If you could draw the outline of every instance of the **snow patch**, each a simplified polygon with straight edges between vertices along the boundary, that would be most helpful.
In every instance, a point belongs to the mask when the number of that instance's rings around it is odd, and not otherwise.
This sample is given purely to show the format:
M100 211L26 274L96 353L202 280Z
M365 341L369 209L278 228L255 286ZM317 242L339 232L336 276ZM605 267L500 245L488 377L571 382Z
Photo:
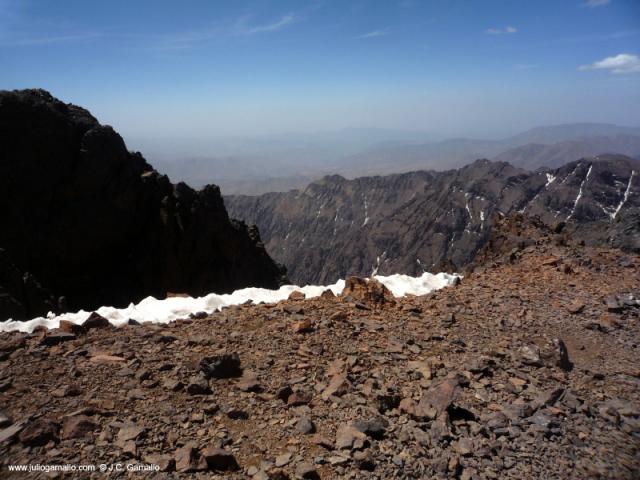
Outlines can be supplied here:
M556 178L555 176L549 173L546 173L547 181L545 185L545 188L547 188L550 184L554 182Z
M151 297L147 297L137 304L130 304L127 308L101 307L95 311L107 319L112 325L119 326L125 324L131 319L141 322L148 322L164 324L187 317L192 313L201 312L211 313L229 306L242 304L250 300L256 303L275 303L287 299L293 291L303 292L307 298L319 297L323 291L329 289L338 296L344 288L346 282L342 279L331 285L323 286L310 285L302 287L291 285L282 286L277 291L260 288L245 288L229 294L212 294L202 297L173 297L162 300ZM427 272L418 277L412 277L405 275L373 276L390 289L397 298L408 294L423 295L453 284L459 276L455 274L439 273L435 275ZM56 315L50 313L45 317L40 317L27 321L10 321L0 322L0 332L16 331L31 332L37 327L58 328L61 319L77 324L83 324L91 312L80 310L79 312Z
M367 225L369 220L368 213L368 206L366 196L364 198L364 202L365 218L363 223L362 226L366 226Z
M617 207L611 218L615 219L622 207L626 202L627 201L631 191L631 187L633 178L636 172L632 170L623 198L620 203Z
M385 256L386 258L386 251L384 251L381 255L376 257L376 264L372 269L371 277L375 277L376 276L380 266L381 258L385 261L386 261Z
M376 276L375 278L386 286L397 297L401 297L407 295L424 295L436 290L452 285L460 276L456 274L441 273L433 274L426 272L418 277L413 277L401 274L396 274L388 276Z
M567 220L571 219L580 200L583 194L583 188L586 183L588 180L592 170L592 165L590 165L589 169L586 176L585 177L580 186L578 194L576 198L571 212L567 218Z

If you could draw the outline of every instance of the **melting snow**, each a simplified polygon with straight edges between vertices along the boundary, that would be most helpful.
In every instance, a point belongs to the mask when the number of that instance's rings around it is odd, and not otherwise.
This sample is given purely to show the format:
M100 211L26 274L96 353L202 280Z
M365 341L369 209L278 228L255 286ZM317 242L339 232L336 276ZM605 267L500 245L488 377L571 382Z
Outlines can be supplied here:
M364 198L364 203L365 217L364 221L362 225L363 226L367 225L368 221L369 221L368 212L368 206L366 196Z
M536 201L540 195L540 193L544 190L552 183L556 180L555 176L549 173L546 173L547 182L546 183L543 189L542 189L526 204L525 205L522 209L517 212L521 213L525 213L526 209ZM566 182L566 177L565 180Z
M282 286L277 291L260 288L245 288L229 294L212 294L202 297L173 297L162 300L151 297L147 297L137 304L130 304L127 308L101 307L95 311L116 326L126 324L130 318L140 322L166 323L187 317L190 313L203 312L210 313L232 305L238 305L250 300L256 303L275 303L286 299L294 291L302 291L308 298L317 297L328 288L336 295L341 293L346 283L342 279L331 285L325 286L308 286L300 287L292 285ZM397 298L408 294L423 295L452 284L459 276L455 274L440 273L436 275L426 272L419 277L412 277L405 275L376 276L374 277L388 287ZM0 323L0 332L15 331L31 332L36 327L41 325L50 328L58 328L60 320L66 320L76 324L82 324L91 313L82 310L76 313L67 313L57 316L50 312L47 317L39 317L25 322L9 320Z
M632 171L623 198L613 214L611 218L615 219L622 207L626 202L627 201L631 191L631 187L633 178L635 174L635 171Z
M577 206L579 201L581 198L583 194L583 188L586 183L588 180L592 170L592 165L590 165L589 169L586 176L585 177L580 186L578 194L576 198L571 212L567 218L568 221L573 215Z
M545 185L545 188L547 188L550 184L554 182L556 178L555 176L549 173L546 173L547 181Z
M407 275L397 274L386 276L376 276L375 278L385 285L397 297L401 297L407 295L424 295L436 290L440 289L453 284L460 276L456 274L439 273L435 275L427 272L418 277L412 277Z
M381 258L384 259L386 255L386 251L384 251L381 255L376 257L376 264L372 269L371 277L372 275L372 277L376 276L379 269L380 263Z

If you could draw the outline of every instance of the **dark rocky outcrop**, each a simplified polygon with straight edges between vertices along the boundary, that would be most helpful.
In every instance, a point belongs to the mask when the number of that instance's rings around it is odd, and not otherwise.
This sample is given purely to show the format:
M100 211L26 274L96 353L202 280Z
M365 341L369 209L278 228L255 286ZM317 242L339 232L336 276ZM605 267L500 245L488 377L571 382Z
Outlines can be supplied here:
M51 297L36 286L43 285L56 299L64 295L67 309L93 309L102 305L122 306L150 295L163 298L168 291L201 295L212 292L228 292L245 286L277 287L283 279L283 269L274 263L264 249L257 231L228 217L218 187L210 185L197 192L182 183L174 184L154 170L139 153L129 153L123 140L111 127L102 125L86 110L57 100L43 90L0 92L0 248L5 249L0 256L0 320L10 317L22 319L41 314L50 307Z
M368 276L374 271L380 274L401 273L417 275L423 272L460 269L472 262L476 253L488 241L494 217L519 212L539 217L544 224L553 225L566 220L568 233L590 245L606 244L638 251L639 241L638 209L640 205L640 162L620 155L603 155L598 157L581 159L554 170L531 172L504 163L479 160L460 169L443 172L423 171L379 177L365 177L348 180L339 176L328 176L302 190L256 196L229 196L224 199L231 215L259 225L268 253L288 267L290 278L297 283L331 283L348 275Z
M57 309L58 305L52 294L42 287L32 274L20 271L13 263L4 249L0 249L0 318L25 318L29 315L40 316Z

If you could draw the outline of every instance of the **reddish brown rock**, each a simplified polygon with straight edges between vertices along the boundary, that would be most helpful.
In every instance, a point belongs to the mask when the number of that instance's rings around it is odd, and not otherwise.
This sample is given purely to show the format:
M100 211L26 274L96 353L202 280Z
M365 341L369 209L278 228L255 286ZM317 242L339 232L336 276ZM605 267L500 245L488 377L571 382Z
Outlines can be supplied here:
M313 331L313 323L307 318L297 321L292 324L292 330L296 333L308 333L312 331Z
M349 390L350 384L347 378L346 374L332 376L328 386L323 390L321 395L322 399L326 401L332 396L342 396Z
M43 446L50 442L57 442L58 438L59 424L51 420L45 418L41 418L31 422L20 432L19 439L25 446Z
M379 305L390 303L395 304L396 300L390 290L376 279L366 279L352 276L345 279L345 286L341 295L344 299L350 297L356 300L370 304Z
M107 328L112 327L108 320L97 313L96 312L92 312L87 319L83 322L82 326L83 326L85 330Z
M295 301L299 301L303 300L307 297L306 296L303 292L295 290L288 296L288 300Z
M205 459L201 458L199 450L193 444L189 444L177 449L174 456L175 458L175 468L178 473L187 473L207 470L208 466Z
M76 335L81 335L85 333L85 328L81 325L76 324L66 320L61 320L59 324L59 329L63 332L70 333Z
M62 427L62 440L85 438L92 437L97 426L95 422L90 418L84 415L73 416L65 418Z
M286 403L290 406L298 406L308 404L312 402L313 398L312 394L308 392L304 391L294 391L288 398Z

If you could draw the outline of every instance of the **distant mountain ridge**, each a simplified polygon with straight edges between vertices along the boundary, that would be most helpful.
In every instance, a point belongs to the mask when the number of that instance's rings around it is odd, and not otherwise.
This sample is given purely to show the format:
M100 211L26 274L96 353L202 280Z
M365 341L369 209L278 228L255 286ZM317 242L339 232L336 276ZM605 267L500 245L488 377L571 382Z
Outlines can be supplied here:
M367 129L352 129L340 132L300 136L290 135L241 143L221 144L218 149L211 147L212 154L207 157L205 145L200 150L198 156L177 157L164 154L155 163L175 181L181 180L197 187L213 182L221 186L223 194L256 194L302 188L325 175L338 174L347 178L398 173L424 169L443 170L462 167L478 158L489 158L534 170L543 166L555 168L579 158L609 153L618 153L634 157L640 154L635 148L640 142L640 127L629 127L598 123L575 123L536 127L521 133L501 139L454 138L437 141L423 133Z
M572 139L603 136L629 135L640 136L640 127L622 126L605 123L571 123L548 126L538 126L516 135L507 138L504 142L515 144L537 143L548 144L556 143Z
M291 279L298 283L329 283L348 274L358 275L403 273L412 275L444 269L460 269L471 262L475 254L484 244L490 232L493 216L518 212L539 216L547 225L569 220L569 228L587 243L609 243L640 252L640 241L637 211L640 207L640 162L624 156L607 155L599 158L585 158L552 170L532 172L501 162L479 160L460 169L441 172L420 171L384 176L362 177L351 180L335 175L326 177L301 190L255 196L225 196L225 204L232 215L258 225L268 252L278 261L286 265Z
M508 150L495 157L494 161L504 161L525 168L533 170L542 167L558 168L566 163L568 158L581 158L609 153L616 153L632 157L636 157L640 151L640 136L618 134L610 137L600 136L588 137L580 139L564 141L547 145L543 144L532 143Z
M460 167L478 158L489 158L499 161L505 161L517 166L534 170L541 167L558 167L579 158L604 154L621 154L634 157L639 154L640 140L640 127L629 127L610 124L585 123L537 127L500 140L489 140L460 138L431 143L398 146L374 149L349 157L345 162L345 167L338 172L348 176L366 174L377 174L400 173L417 169L433 169L440 170Z

